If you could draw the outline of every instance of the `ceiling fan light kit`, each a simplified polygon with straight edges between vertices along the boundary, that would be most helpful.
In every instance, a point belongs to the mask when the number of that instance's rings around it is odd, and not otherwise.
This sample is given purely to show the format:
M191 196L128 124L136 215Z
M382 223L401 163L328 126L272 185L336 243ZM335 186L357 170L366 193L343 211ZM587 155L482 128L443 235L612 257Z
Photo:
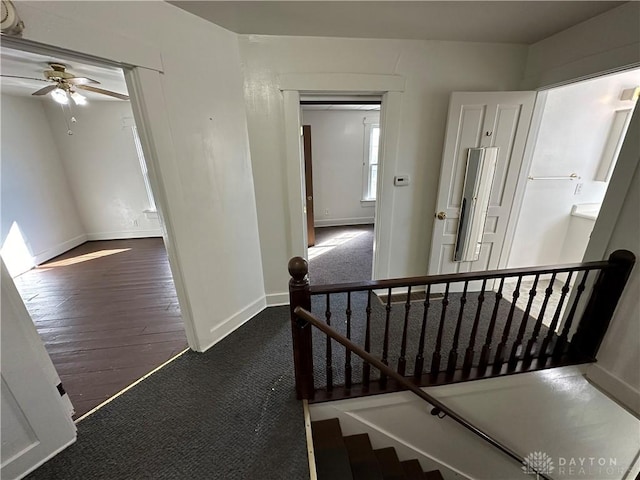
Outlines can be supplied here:
M76 92L71 92L70 96L73 101L74 101L75 105L79 105L82 106L87 104L87 98L82 95Z
M121 100L129 100L129 96L94 86L100 84L100 81L85 77L78 77L67 71L67 66L61 63L53 62L49 64L49 69L43 72L44 79L41 79L11 75L0 75L2 77L41 81L51 83L31 94L37 96L43 96L51 93L52 98L57 102L61 104L68 104L70 96L75 105L87 105L87 98L79 93L78 89L112 97Z
M65 91L59 88L55 89L51 91L51 96L53 100L60 104L64 105L68 104L68 98Z
M43 82L48 84L31 94L40 97L50 94L52 99L59 105L63 111L64 118L67 128L67 135L73 135L73 131L70 124L77 123L76 119L72 114L72 106L83 106L87 104L87 97L79 93L78 90L85 90L96 94L109 96L121 100L129 100L129 96L108 90L96 87L100 82L90 78L77 76L67 71L66 65L58 62L49 62L49 68L43 71L43 78L37 78L14 75L0 75L1 77ZM68 118L64 108L68 109Z

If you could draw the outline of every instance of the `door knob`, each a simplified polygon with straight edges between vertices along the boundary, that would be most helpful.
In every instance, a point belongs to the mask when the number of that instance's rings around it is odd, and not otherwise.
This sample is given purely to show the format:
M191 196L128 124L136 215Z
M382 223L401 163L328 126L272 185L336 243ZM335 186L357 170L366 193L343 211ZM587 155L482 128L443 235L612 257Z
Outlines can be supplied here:
M446 213L444 212L438 212L436 215L437 218L441 220L447 219L446 218Z
M312 199L312 196L308 196L307 199L309 201L313 200Z

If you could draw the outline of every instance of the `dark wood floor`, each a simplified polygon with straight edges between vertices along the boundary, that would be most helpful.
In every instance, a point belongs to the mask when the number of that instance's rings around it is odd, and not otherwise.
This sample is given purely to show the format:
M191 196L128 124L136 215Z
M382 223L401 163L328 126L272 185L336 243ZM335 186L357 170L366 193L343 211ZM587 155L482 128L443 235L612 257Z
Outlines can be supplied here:
M162 238L88 242L14 279L17 287L30 313L75 408L77 418L101 403L186 348L187 343L175 290Z

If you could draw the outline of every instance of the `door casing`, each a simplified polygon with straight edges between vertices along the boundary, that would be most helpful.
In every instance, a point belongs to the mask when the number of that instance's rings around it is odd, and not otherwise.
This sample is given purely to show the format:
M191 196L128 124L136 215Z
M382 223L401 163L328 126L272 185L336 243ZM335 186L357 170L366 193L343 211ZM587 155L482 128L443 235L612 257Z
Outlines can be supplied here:
M396 171L399 134L401 95L405 87L405 77L396 75L337 74L283 74L279 80L279 88L283 92L285 149L289 219L288 257L299 256L307 258L307 242L305 206L304 169L300 131L301 126L300 109L300 94L310 94L381 95L382 99L380 123L381 127L380 152L378 172L377 198L375 212L374 245L372 275L373 279L386 278L390 270L391 256L390 248L392 232L391 223L393 208L392 196L393 180L392 172Z

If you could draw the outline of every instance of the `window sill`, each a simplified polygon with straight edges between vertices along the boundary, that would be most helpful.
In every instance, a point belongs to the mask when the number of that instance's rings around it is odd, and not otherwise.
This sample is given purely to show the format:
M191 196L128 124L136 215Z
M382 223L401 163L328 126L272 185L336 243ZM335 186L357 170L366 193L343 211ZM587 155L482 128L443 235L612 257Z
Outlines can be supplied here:
M362 207L371 207L375 206L376 201L374 200L361 200L360 202Z

